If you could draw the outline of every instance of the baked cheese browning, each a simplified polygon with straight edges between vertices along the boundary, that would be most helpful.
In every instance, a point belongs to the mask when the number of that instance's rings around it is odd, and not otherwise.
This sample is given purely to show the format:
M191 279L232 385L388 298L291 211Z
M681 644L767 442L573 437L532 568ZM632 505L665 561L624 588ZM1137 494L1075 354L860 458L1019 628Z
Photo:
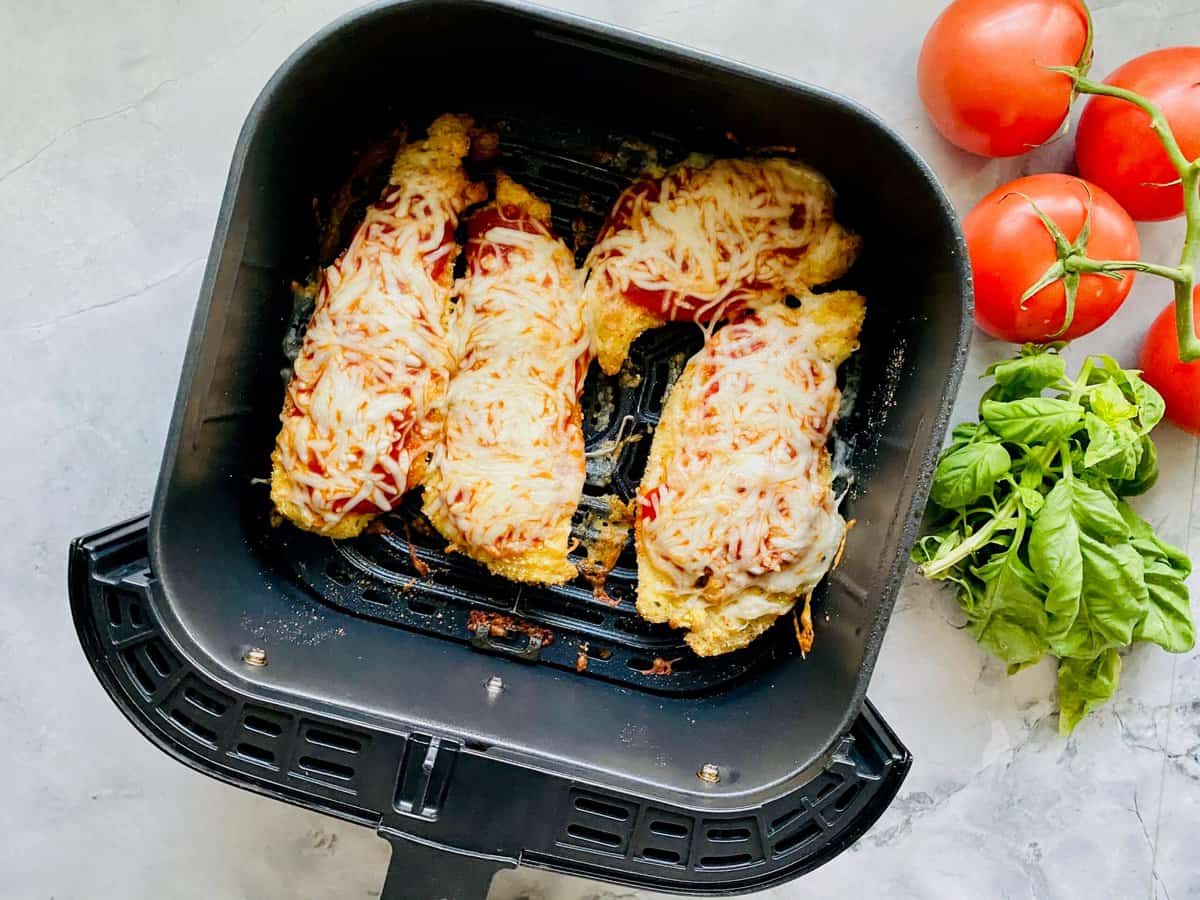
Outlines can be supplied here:
M449 388L444 437L434 454L424 493L424 513L454 548L510 580L555 584L573 578L577 571L567 559L571 519L581 497L586 470L579 398L590 357L590 332L585 321L579 278L570 249L550 231L550 207L502 174L497 176L496 200L468 220L467 272L455 287L459 298L450 328L456 371Z
M715 655L746 646L817 585L832 564L847 526L836 508L827 443L841 401L835 368L855 349L864 311L863 297L849 291L805 296L799 310L779 303L744 315L714 333L688 364L672 389L657 427L637 499L638 610L646 619L688 629L687 642L699 655Z
M370 208L346 250L324 271L315 307L286 394L279 433L272 458L271 498L281 513L301 528L338 538L354 537L376 516L391 509L422 476L426 460L441 432L441 409L453 362L445 328L458 248L454 236L461 210L487 196L483 185L470 182L461 164L469 149L470 118L450 115L437 118L424 141L407 144L397 152L384 196Z
M634 339L644 331L675 319L715 321L743 305L761 306L837 278L850 269L861 241L833 220L834 192L826 179L810 167L786 158L690 160L658 176L642 177L621 194L585 264L589 274L584 293L596 325L598 358L604 372L618 372Z

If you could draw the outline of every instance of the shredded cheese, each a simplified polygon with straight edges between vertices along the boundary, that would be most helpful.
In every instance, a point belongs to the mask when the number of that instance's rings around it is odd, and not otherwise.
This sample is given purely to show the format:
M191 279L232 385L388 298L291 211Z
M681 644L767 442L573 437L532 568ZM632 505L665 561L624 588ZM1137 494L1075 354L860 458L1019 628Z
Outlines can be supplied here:
M302 528L342 537L358 532L372 516L391 509L415 482L440 433L441 409L453 364L445 325L457 249L453 235L461 210L482 198L482 186L469 182L460 164L468 149L469 118L444 115L431 126L428 140L403 147L394 162L391 181L381 200L370 208L345 252L324 272L317 301L288 387L273 459L272 498L280 510Z
M842 234L833 219L833 192L828 182L811 168L790 159L721 159L702 166L686 163L668 171L658 181L642 180L626 190L615 206L618 214L588 255L589 294L600 296L623 295L632 287L661 295L661 316L672 319L681 313L700 321L719 316L721 311L737 301L772 301L827 279L832 255L837 255Z
M486 561L512 559L556 541L562 570L569 577L575 572L565 561L569 521L579 501L584 481L584 448L579 400L590 356L590 332L583 311L579 278L571 253L541 219L510 207L498 206L483 211L502 211L497 223L468 243L468 274L455 286L458 298L451 333L456 372L449 389L444 439L435 452L424 500L426 515L462 550ZM524 191L508 182L499 192Z

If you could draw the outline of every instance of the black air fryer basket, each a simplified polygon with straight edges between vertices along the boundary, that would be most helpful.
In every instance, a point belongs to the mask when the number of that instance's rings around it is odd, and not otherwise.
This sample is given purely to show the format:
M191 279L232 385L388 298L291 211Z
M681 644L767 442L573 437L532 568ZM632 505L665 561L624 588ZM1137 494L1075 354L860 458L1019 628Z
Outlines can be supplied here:
M417 0L375 5L353 13L314 37L282 66L251 111L236 149L195 318L152 514L75 541L70 560L71 606L86 655L113 700L147 738L191 767L235 785L378 829L395 846L384 898L483 897L496 869L521 864L665 891L721 895L761 889L811 870L852 844L886 809L910 765L910 757L864 696L919 518L965 354L970 316L969 274L954 214L926 166L880 121L843 97L593 22L512 3ZM575 238L581 256L615 197L650 157L669 164L693 150L730 155L766 147L797 155L828 175L838 192L838 218L863 234L865 251L845 283L869 298L862 348L844 372L849 403L835 438L846 467L844 515L857 520L840 566L815 599L816 644L802 660L789 619L739 653L707 660L692 656L672 629L643 622L633 610L636 570L628 550L608 581L615 606L598 601L586 581L555 588L522 587L490 577L468 561L448 557L406 509L384 518L386 528L345 543L273 526L263 485L283 394L284 341L294 309L289 284L320 262L311 204L353 168L353 154L406 121L417 131L444 111L467 111L500 133L502 166L553 204L559 234ZM590 481L576 526L582 531L610 492L628 498L636 487L664 392L700 339L691 326L672 326L642 337L632 355L641 380L592 378L584 395Z

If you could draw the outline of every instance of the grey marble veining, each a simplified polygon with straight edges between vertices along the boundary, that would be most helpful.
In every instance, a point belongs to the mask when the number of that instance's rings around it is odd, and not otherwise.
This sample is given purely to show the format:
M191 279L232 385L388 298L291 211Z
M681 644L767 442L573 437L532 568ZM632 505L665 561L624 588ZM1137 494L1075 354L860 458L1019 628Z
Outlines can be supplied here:
M65 607L65 550L72 535L144 511L149 502L190 319L236 133L257 92L289 51L346 7L331 0L30 4L7 0L0 7L0 280L5 287L0 406L9 437L0 444L0 529L8 537L0 553L5 626L0 632L0 712L5 748L0 776L0 897L105 900L297 900L377 897L388 849L369 832L226 788L171 761L137 736L103 695L77 650ZM802 881L758 895L764 898L865 896L895 898L1200 898L1200 659L1141 647L1127 659L1119 697L1065 741L1055 734L1052 670L1044 664L1010 678L961 631L951 597L911 577L902 592L870 693L917 760L898 801L856 847ZM789 0L560 0L563 7L822 84L861 100L903 133L932 164L962 211L991 187L1019 174L1055 169L1070 159L1067 141L1010 162L969 158L944 145L923 118L912 79L919 42L942 0ZM1098 73L1159 45L1200 42L1200 8L1191 0L1095 2ZM1157 433L1164 477L1140 508L1170 538L1200 558L1196 440L1166 426ZM1142 279L1115 320L1071 351L1104 349L1132 364L1144 325L1169 298L1164 286ZM651 896L523 870L498 877L493 900L629 900ZM979 398L978 373L1008 348L977 335L958 411L966 416ZM1170 260L1182 232L1178 223L1141 227L1144 254Z

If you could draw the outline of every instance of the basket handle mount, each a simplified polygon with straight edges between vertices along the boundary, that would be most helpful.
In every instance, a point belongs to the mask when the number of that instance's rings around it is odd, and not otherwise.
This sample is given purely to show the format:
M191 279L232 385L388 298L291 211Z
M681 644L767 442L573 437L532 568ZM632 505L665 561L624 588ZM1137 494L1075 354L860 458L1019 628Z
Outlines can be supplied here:
M449 853L443 846L424 842L386 828L380 828L378 834L392 844L392 854L379 900L487 900L492 879L500 869L515 867L515 862L504 857L458 852Z

